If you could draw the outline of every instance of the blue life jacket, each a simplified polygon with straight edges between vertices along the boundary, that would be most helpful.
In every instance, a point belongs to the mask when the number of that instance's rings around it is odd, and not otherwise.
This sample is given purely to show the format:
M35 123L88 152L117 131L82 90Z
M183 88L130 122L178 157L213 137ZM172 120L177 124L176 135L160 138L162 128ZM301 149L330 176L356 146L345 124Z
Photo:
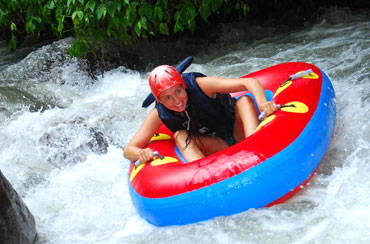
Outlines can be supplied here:
M193 72L194 73L187 73L181 74L187 87L188 102L186 110L190 118L183 113L179 113L168 109L157 101L155 106L162 121L171 131L175 132L183 129L195 132L195 134L202 135L213 135L221 138L227 140L232 137L235 120L235 105L236 99L231 97L229 94L217 94L216 98L210 98L201 90L195 80L196 77L206 77L202 74Z

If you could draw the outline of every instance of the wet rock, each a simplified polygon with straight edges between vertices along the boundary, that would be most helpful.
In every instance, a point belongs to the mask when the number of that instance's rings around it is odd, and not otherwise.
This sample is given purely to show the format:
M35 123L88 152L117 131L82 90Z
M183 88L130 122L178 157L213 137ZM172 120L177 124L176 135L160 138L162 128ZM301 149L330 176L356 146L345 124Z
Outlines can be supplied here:
M57 122L49 127L48 129L39 140L39 141L42 146L42 150L45 154L48 162L58 168L64 167L66 165L73 164L85 161L90 153L101 154L106 154L109 146L106 136L97 128L89 126L85 118L78 116L78 117Z
M5 244L23 244L34 243L37 236L35 222L34 218L29 210L18 194L13 188L0 170L0 243Z
M0 123L8 118L11 114L6 108L0 106Z
M28 92L23 90L19 88L7 86L0 86L0 97L1 101L0 106L0 113L4 111L1 107L10 108L13 112L19 110L25 107L28 107L29 111L33 112L44 111L47 109L55 107L55 104L47 104ZM12 112L8 110L9 113Z
M103 133L94 128L92 128L90 129L91 139L87 144L92 151L98 154L103 154L107 153L108 143L105 138Z

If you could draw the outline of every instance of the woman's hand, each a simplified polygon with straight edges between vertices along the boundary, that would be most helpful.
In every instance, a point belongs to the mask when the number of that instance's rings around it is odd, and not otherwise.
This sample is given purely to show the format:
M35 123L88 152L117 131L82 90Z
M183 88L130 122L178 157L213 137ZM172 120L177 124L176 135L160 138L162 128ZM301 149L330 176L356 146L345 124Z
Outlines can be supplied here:
M139 160L146 162L153 159L153 151L148 148L144 148L150 141L150 140L155 133L162 124L161 120L155 107L147 116L143 123L139 129L133 137L125 147L123 153L125 158L133 162Z
M270 101L266 101L259 105L258 106L261 112L265 112L266 114L266 116L268 116L272 114L278 110L278 108L276 104L274 103L276 102Z
M140 149L139 152L139 158L140 162L145 163L149 161L152 161L154 158L153 150L149 148L143 148L145 149Z

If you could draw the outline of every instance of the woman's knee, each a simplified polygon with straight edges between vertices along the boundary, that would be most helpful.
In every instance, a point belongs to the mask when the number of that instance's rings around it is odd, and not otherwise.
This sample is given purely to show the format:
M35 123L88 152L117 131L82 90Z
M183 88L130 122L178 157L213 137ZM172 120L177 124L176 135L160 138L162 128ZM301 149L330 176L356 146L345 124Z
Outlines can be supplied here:
M244 97L239 98L236 105L236 120L234 130L234 138L238 141L245 138L253 133L258 124L257 111L254 101L251 97L247 96L242 96Z
M186 136L187 136L187 131L183 130L179 130L174 133L174 138L175 140L180 139Z
M239 98L236 102L236 107L238 108L253 107L255 106L254 101L250 96L243 96Z
M182 146L186 145L186 140L188 136L188 132L185 130L179 130L174 133L174 138L176 145L180 145Z

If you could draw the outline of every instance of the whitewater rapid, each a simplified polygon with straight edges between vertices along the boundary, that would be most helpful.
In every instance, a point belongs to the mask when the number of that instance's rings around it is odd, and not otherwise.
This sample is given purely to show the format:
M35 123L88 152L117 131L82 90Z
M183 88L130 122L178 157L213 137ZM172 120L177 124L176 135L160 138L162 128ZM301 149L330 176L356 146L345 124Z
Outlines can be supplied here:
M0 64L0 169L24 200L36 219L39 243L61 244L66 243L200 243L242 243L368 243L370 239L370 126L368 119L370 110L370 16L366 13L350 14L346 10L331 8L313 24L300 29L252 27L246 27L243 31L259 37L246 40L240 38L242 30L226 31L208 52L194 57L194 64L187 70L201 72L211 76L236 77L279 63L294 61L300 61L312 63L322 69L332 81L337 97L337 123L331 145L320 167L308 186L286 203L263 209L253 209L231 217L221 217L192 225L158 228L149 224L139 217L130 200L127 183L128 161L123 158L122 149L132 136L149 110L141 109L141 102L149 92L147 82L148 72L140 72L121 67L108 71L94 80L81 68L84 64L68 57L66 49L72 40L66 39L43 46L16 61L7 62L4 49L0 49L5 54ZM105 149L91 147L97 132L109 146Z

